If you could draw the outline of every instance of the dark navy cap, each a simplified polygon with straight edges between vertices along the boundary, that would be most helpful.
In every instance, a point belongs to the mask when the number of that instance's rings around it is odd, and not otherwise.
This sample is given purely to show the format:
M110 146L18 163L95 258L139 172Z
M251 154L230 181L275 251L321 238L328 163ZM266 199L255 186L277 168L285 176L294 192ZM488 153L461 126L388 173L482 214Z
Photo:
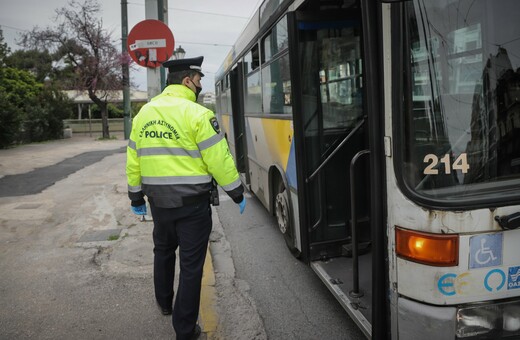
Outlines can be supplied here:
M174 72L192 70L199 72L203 77L204 75L201 70L201 66L204 58L205 57L202 56L194 58L190 58L171 60L166 61L162 65L163 67L168 68L168 72Z

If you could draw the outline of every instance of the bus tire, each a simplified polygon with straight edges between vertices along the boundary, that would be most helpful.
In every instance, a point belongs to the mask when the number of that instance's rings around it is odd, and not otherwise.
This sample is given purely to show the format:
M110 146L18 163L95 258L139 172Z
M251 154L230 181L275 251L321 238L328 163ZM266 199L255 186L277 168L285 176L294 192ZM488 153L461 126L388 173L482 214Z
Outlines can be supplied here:
M285 242L288 248L295 257L299 259L300 253L295 246L294 237L294 226L292 222L291 209L290 209L288 193L282 181L280 181L278 187L277 194L275 198L275 214L277 221L278 227L280 231L284 237Z

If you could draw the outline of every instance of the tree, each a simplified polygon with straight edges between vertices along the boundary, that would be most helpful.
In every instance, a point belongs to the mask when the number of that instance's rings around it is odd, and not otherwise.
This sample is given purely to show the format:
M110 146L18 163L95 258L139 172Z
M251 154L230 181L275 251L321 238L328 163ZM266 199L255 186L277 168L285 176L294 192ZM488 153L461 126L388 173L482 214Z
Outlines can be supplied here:
M33 74L38 82L43 83L46 79L46 77L51 76L53 71L52 64L52 57L47 50L41 51L35 49L31 50L17 50L15 51L5 58L5 66L23 70L27 70Z
M4 60L10 53L10 49L7 44L4 40L3 33L3 31L0 27L0 66L3 66L4 64Z
M22 104L17 99L16 94L20 93L24 93L24 89L16 89L19 90L12 94L12 86L17 84L16 80L13 79L13 75L12 73L17 71L5 66L5 60L8 56L10 52L8 45L4 41L3 32L0 28L0 148L4 148L10 145L17 137L20 131L22 123L22 116L23 112L20 108Z
M107 99L108 91L122 89L121 71L121 65L124 60L112 41L109 33L103 29L100 6L96 0L87 0L83 3L72 0L68 3L69 8L65 7L56 10L56 26L47 28L42 30L35 28L31 31L22 35L22 45L29 48L48 49L58 57L63 58L65 62L73 68L74 72L71 80L71 87L87 92L90 98L101 110L103 130L103 138L110 138L108 122Z
M50 67L51 63L49 55L29 52L25 54L16 53L10 54L10 50L4 42L2 30L0 32L0 148L5 148L17 143L39 141L61 138L63 131L63 120L68 114L70 102L61 91L54 87L50 83L42 84L45 74L45 69ZM10 64L15 54L20 58L18 67ZM36 57L37 61L31 61L32 57ZM38 76L38 70L42 70ZM42 78L39 82L38 77Z
M4 148L14 143L22 140L23 125L26 120L26 109L38 104L36 100L39 90L38 84L29 72L8 67L2 67L0 70L0 147Z

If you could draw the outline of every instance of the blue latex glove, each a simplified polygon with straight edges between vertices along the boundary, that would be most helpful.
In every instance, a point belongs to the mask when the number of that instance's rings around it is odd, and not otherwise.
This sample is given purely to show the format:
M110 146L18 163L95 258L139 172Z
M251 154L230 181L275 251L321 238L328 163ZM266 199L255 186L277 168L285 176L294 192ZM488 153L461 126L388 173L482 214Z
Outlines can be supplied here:
M243 214L244 211L246 206L246 201L245 196L242 201L239 203L240 213L241 214Z
M142 205L138 206L131 206L131 209L134 214L139 215L146 215L147 213L146 203Z

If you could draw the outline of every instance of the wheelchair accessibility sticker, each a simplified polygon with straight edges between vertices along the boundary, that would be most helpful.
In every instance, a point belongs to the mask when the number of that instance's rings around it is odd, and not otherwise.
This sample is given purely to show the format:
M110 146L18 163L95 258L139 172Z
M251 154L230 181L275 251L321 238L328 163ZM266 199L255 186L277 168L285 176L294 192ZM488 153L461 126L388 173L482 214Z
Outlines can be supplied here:
M500 266L502 263L502 255L503 233L498 233L496 234L488 234L472 236L470 239L470 256L469 267L470 269L490 267L493 266Z

